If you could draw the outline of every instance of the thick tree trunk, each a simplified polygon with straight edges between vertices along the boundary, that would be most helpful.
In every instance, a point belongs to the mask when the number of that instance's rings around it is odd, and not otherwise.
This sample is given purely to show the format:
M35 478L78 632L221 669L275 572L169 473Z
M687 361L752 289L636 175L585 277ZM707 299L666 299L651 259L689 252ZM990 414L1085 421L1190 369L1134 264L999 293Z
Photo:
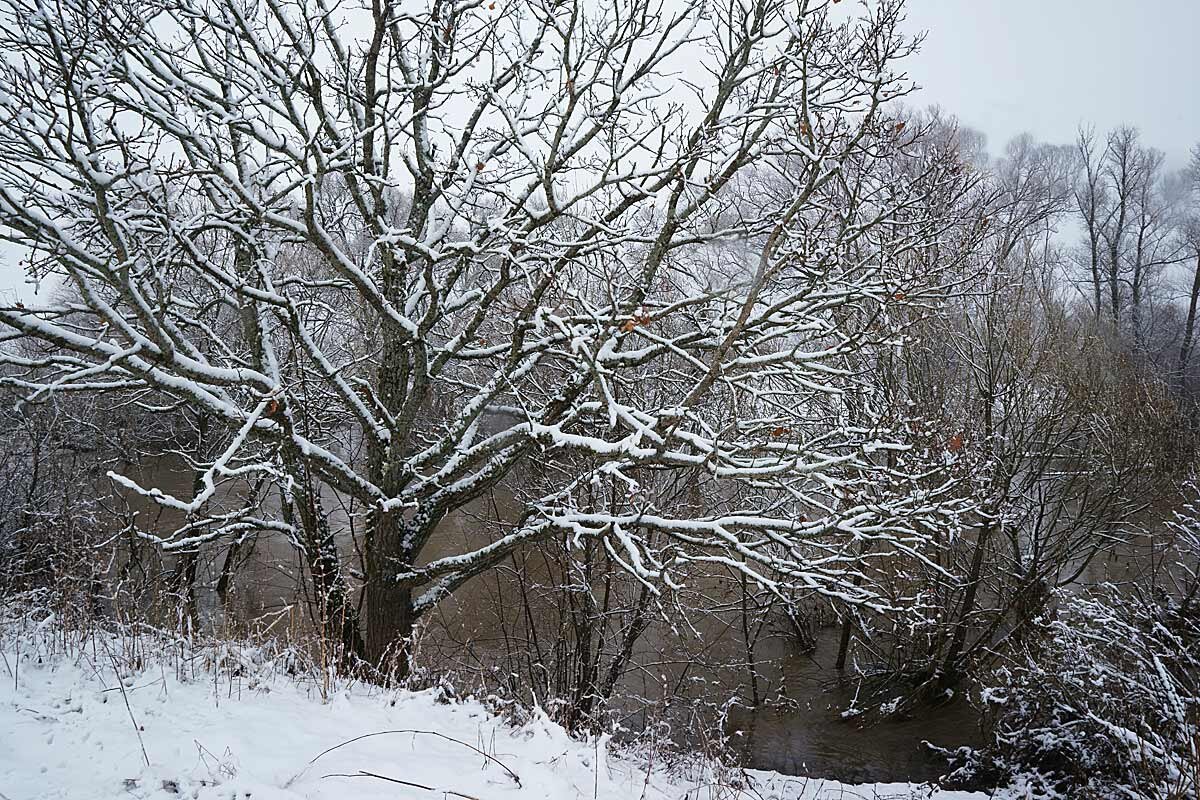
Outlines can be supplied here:
M366 628L365 647L367 659L376 669L380 678L386 683L402 681L408 677L411 671L411 640L416 620L412 602L412 592L409 587L401 586L394 581L372 580L367 583L364 589L366 596Z
M365 649L367 660L377 669L377 677L387 684L407 679L411 671L411 641L416 619L412 587L397 580L398 573L409 567L409 559L401 544L401 527L393 513L376 513L373 518L366 548L367 578L364 588L365 600Z
M411 671L411 640L416 618L411 585L398 583L397 574L411 568L413 548L405 545L399 512L376 509L371 512L364 547L365 654L381 681L389 683L406 679ZM419 337L415 340L384 314L380 319L380 353L372 389L377 402L388 412L391 438L388 442L370 441L368 465L369 480L388 498L398 498L407 480L400 467L408 447L405 442L427 386L428 353ZM390 246L379 247L382 295L394 308L403 308L406 294L405 275L426 265L413 255L403 258ZM418 166L407 217L412 231L420 237L428 220L434 178L431 155L423 141L414 154ZM387 4L374 6L374 31L364 54L364 96L374 98L380 76L380 57L393 23ZM377 104L364 103L364 129L371 132L361 138L362 174L375 175L380 167L376 125ZM380 223L393 211L382 180L365 186L373 212L370 219L376 237L384 233ZM422 88L413 93L412 108L415 129L423 135L431 89Z

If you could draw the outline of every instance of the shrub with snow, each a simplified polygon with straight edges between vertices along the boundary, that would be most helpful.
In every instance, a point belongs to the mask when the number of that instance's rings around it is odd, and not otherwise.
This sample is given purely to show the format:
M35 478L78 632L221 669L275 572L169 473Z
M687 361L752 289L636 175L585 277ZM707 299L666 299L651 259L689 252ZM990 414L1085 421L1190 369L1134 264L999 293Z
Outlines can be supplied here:
M1169 600L1162 592L1121 592L1110 586L1090 596L1061 598L1056 617L1040 620L1035 631L990 677L981 696L992 720L992 745L979 751L960 751L957 768L951 777L957 781L1007 785L1007 796L1026 798L1065 798L1182 800L1196 797L1200 772L1200 610L1190 601Z

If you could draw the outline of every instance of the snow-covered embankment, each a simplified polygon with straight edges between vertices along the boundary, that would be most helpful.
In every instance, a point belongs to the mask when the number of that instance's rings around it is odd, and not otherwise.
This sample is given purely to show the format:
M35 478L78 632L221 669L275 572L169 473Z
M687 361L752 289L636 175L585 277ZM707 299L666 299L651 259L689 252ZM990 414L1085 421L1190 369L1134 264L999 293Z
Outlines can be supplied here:
M611 752L606 737L589 742L574 741L544 716L514 728L475 701L439 703L435 692L388 692L362 685L325 686L288 676L276 662L255 661L254 652L229 648L222 666L214 667L214 650L187 655L148 648L130 660L128 643L98 635L69 647L53 646L45 634L11 634L3 636L3 658L0 662L0 798L94 800L184 797L198 800L405 799L542 800L548 798L590 798L597 800L712 798L799 799L914 797L959 800L984 796L903 785L850 786L771 773L722 770L701 764L667 769ZM249 665L229 669L230 657Z

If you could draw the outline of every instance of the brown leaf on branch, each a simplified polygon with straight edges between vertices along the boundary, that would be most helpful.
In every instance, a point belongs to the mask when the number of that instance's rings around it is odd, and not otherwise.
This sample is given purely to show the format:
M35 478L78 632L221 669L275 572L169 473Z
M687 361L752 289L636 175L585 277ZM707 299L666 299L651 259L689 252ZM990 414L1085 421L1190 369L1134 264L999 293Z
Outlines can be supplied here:
M628 320L621 326L621 330L627 333L635 329L636 327L648 325L652 321L652 317L648 314L636 314Z

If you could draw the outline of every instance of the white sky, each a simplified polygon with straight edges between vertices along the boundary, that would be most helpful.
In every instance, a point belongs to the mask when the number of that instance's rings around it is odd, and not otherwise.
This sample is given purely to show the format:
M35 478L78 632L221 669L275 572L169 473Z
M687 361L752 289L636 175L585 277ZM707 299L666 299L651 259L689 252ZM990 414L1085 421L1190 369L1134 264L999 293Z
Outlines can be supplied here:
M1039 139L1059 143L1071 142L1080 123L1093 123L1100 132L1127 122L1142 129L1145 142L1167 152L1169 165L1181 167L1191 146L1200 141L1200 0L908 0L908 25L912 32L929 31L922 51L907 67L924 90L909 99L914 106L937 104L988 136L990 151L998 154L1007 140L1026 130ZM0 295L31 297L33 288L25 285L13 249L0 245Z
M912 101L914 105L937 104L988 136L989 150L995 155L1012 136L1028 131L1038 139L1058 143L1071 142L1080 123L1093 123L1100 132L1127 122L1140 128L1145 142L1166 152L1170 166L1182 166L1192 145L1200 141L1200 0L908 0L908 28L929 31L921 53L909 62L909 72L924 89Z

